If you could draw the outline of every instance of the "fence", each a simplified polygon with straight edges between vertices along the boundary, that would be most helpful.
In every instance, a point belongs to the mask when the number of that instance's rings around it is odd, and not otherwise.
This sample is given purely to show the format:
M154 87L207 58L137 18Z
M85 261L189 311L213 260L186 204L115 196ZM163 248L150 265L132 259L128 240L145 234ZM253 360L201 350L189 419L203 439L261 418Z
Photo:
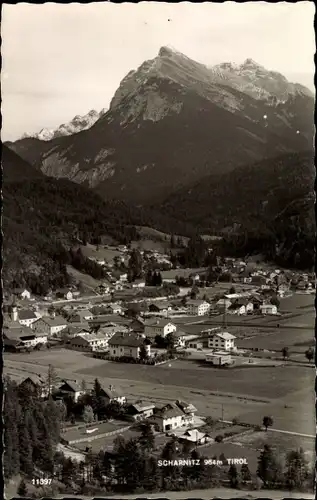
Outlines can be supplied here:
M62 444L66 444L68 445L80 443L85 442L89 442L105 437L113 436L119 434L128 430L133 426L131 425L124 427L117 429L113 431L103 433L88 437L89 436L85 437L74 440L67 441L66 439L61 440Z
M107 420L98 420L100 421L95 421L90 423L84 424L75 425L75 426L71 424L67 425L64 424L63 428L61 430L62 433L71 430L77 430L85 428L93 427L97 425L99 425L103 423L107 423L109 421Z

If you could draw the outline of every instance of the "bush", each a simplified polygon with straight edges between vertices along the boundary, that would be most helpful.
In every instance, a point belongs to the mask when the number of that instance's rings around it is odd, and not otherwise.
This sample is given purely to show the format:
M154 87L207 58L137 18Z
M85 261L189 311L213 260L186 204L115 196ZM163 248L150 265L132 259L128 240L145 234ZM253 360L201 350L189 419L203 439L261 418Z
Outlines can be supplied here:
M223 441L224 437L223 435L217 435L215 438L215 442L219 443Z

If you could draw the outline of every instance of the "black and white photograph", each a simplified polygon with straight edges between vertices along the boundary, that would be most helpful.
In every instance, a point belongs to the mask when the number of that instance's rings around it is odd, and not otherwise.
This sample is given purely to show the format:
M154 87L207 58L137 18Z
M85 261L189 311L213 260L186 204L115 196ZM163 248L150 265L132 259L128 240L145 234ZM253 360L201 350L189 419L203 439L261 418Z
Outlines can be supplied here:
M151 2L32 3L3 4L1 28L2 46L2 207L3 470L5 499L77 498L150 499L222 498L315 498L316 429L315 406L315 184L314 146L315 70L314 2L167 3Z

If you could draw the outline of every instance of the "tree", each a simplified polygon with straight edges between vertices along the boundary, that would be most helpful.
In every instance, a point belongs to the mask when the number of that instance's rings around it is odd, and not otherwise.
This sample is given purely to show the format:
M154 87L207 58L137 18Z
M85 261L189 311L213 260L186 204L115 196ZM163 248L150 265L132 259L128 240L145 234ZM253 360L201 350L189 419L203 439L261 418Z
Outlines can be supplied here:
M140 360L144 361L144 360L148 359L148 353L146 349L145 345L142 345L140 349L140 353L139 354Z
M238 485L238 474L236 466L237 465L231 464L228 473L228 477L230 482L230 486L235 489Z
M168 334L165 339L166 343L167 350L168 349L172 351L175 347L176 340L174 335L172 332Z
M17 491L18 495L22 497L26 497L28 492L26 484L24 479L22 479L20 483Z
M50 364L48 368L48 372L46 381L47 383L47 388L48 396L50 396L52 394L58 383L59 378L58 377L56 371L52 365Z
M305 351L305 355L308 361L311 362L313 360L314 356L314 350L311 346L309 349Z
M241 478L244 484L245 483L250 482L252 478L251 473L247 464L243 464L241 468Z
M287 453L286 460L286 482L289 489L301 489L303 486L309 475L307 462L305 458L303 449L298 450L294 450Z
M94 421L94 414L93 409L91 406L87 405L84 408L82 417L85 423L90 423Z
M276 306L278 308L280 305L280 301L276 295L275 295L273 296L272 296L270 300L271 304Z
M131 269L132 273L134 279L140 278L142 273L143 267L143 259L141 254L139 250L135 249L131 251L131 255L129 261L129 269Z
M85 380L83 379L81 383L81 390L83 394L84 392L84 395L87 391L87 385ZM98 330L93 333L97 333L100 327L99 324L97 327L93 327L97 329Z
M282 352L283 358L284 360L289 357L289 348L286 346L282 348Z
M198 289L197 285L194 285L191 290L190 294L190 298L193 300L195 300L196 299L198 294L199 294L199 287Z
M67 408L64 402L65 401L59 400L55 402L60 416L60 422L64 422L66 420L67 412Z
M209 416L208 415L205 419L206 426L207 424L209 427L213 427L215 425L215 421L213 417Z
M155 439L154 432L153 432L151 424L147 422L143 424L142 429L141 438L140 436L139 442L142 449L149 452L153 450L155 445Z
M277 458L274 453L270 446L264 444L264 448L259 457L258 462L257 475L263 482L265 486L274 486L281 478L281 468Z
M267 432L268 427L271 427L273 424L273 418L270 416L264 416L263 419L263 425L265 428Z

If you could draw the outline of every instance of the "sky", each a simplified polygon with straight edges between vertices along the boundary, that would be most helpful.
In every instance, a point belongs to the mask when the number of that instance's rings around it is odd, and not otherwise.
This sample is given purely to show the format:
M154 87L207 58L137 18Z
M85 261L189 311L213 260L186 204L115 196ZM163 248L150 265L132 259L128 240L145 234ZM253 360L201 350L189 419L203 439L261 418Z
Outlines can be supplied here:
M161 46L168 45L207 66L229 61L240 64L247 58L251 58L268 69L281 72L291 81L301 83L313 90L315 37L313 24L315 9L313 2L281 3L272 4L257 1L242 3L229 2L221 3L174 3L148 2L115 4L110 2L57 4L52 3L36 4L19 3L15 5L3 4L1 29L2 47L2 140L15 140L25 133L31 134L40 131L43 127L54 128L70 120L77 114L83 115L92 109L107 108L120 82L131 69L136 69L145 60L155 58Z

